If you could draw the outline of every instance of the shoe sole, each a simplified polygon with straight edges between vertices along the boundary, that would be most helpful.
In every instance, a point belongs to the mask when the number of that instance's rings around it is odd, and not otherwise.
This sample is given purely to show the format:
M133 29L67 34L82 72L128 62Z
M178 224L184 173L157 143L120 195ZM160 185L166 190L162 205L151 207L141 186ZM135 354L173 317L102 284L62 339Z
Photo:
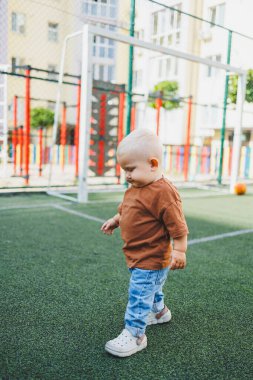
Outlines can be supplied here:
M156 319L156 318L151 321L148 322L147 325L153 325L167 323L171 320L172 316L171 314L169 315L167 315L166 318L161 317L160 319Z
M105 347L105 350L112 355L119 357L127 357L132 355L146 348L147 346L147 339L145 339L145 340L142 344L131 350L126 352L123 352L117 351L113 349L108 345L106 343Z

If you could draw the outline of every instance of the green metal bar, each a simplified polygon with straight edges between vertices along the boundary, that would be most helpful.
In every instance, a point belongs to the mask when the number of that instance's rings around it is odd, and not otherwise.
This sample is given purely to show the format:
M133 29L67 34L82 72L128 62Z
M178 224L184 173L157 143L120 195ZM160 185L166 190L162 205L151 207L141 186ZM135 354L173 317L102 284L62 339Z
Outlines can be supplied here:
M225 87L224 92L223 111L222 126L221 130L220 151L220 158L218 176L218 183L221 184L222 182L222 171L223 163L224 143L225 138L226 118L227 105L228 91L229 77L229 73L227 70L226 74ZM228 38L227 57L227 64L230 64L231 53L232 37L232 32L233 31L229 30Z
M126 123L126 134L127 136L130 132L131 124L131 118L132 98L132 94L133 74L133 47L134 46L130 45L129 50L129 59L128 78L128 82L127 103L127 113L126 118L127 116ZM135 0L131 0L130 24L130 36L134 37L135 16Z

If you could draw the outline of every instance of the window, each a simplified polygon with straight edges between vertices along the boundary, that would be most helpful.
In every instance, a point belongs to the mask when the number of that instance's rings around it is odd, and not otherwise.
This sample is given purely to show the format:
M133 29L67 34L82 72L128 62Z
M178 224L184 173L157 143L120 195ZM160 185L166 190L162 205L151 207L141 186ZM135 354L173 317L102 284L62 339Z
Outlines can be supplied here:
M209 10L210 17L209 15L209 17L211 22L214 23L216 22L216 7L211 7Z
M171 58L167 58L166 61L166 77L169 77L171 74Z
M108 48L108 57L110 58L114 58L114 49L112 48Z
M96 80L110 81L114 81L115 79L115 69L114 65L100 64L94 63L93 66L93 78Z
M225 12L225 4L223 3L209 8L209 19L212 23L224 26ZM216 25L210 25L210 27L214 27Z
M97 4L91 4L91 15L96 16L97 14Z
M155 14L154 12L153 19L153 34L157 34L158 28L158 12L156 12Z
M161 59L160 58L158 65L158 76L159 78L163 77L163 61L165 60Z
M86 15L96 16L101 17L116 19L117 15L117 0L83 0L81 4L81 12Z
M53 23L49 22L48 25L48 40L50 41L57 42L58 40L58 28L59 30L58 26L60 26L56 23Z
M141 86L142 82L142 71L140 70L135 70L133 73L133 86L136 87Z
M25 67L24 68L20 68L20 66L25 66L25 59L24 58L16 57L12 57L11 60L12 68L12 72L17 73L23 74L25 69Z
M176 32L176 34L175 43L178 44L180 43L180 32Z
M181 4L178 4L172 7L175 9L163 9L152 14L152 40L154 44L158 43L161 45L173 45L180 44L181 40L181 12L180 14L181 8Z
M113 60L115 56L115 43L114 41L100 36L96 36L95 40L94 38L93 51L93 55L94 57L110 59L111 60ZM100 28L102 25L108 29L108 25L102 24L100 24ZM115 28L112 29L115 30Z
M167 41L168 45L171 45L173 41L173 36L174 35L170 34L169 33Z
M206 126L211 128L215 128L219 119L220 115L220 109L219 109L217 104L209 104L211 105L206 105L202 107L202 113L201 117L202 119L202 123Z
M99 56L101 57L105 57L105 48L101 46L99 50Z
M12 12L11 17L11 21L12 31L20 34L24 34L25 32L25 15L21 13Z
M104 80L105 79L104 76L104 70L105 72L104 67L104 65L99 65L99 78L100 80Z
M178 76L178 69L179 63L178 62L178 58L174 58L174 75L177 76Z
M110 18L116 18L116 10L115 6L110 6L109 11Z
M212 77L216 75L217 71L215 68L216 67L211 66L207 66L207 77ZM213 55L215 56L210 56L206 58L209 59L219 62L221 62L221 55Z
M57 68L57 66L52 64L49 64L48 67L48 71L51 71L48 74L48 79L55 80L57 80L58 76L57 72L56 74Z
M178 76L179 66L179 62L177 58L171 57L166 57L168 58L164 58L160 58L153 61L150 70L152 73L152 67L153 65L155 72L151 74L155 76L160 80L168 80L172 79L173 80Z
M108 67L108 81L114 81L115 77L114 79L114 66L110 65Z

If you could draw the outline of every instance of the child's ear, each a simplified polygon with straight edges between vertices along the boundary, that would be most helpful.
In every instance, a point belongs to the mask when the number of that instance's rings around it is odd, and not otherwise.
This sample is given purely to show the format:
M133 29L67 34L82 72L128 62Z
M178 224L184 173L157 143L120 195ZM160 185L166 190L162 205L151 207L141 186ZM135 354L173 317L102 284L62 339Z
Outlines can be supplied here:
M157 158L153 157L151 158L150 159L151 169L156 170L158 168L159 164L159 162Z

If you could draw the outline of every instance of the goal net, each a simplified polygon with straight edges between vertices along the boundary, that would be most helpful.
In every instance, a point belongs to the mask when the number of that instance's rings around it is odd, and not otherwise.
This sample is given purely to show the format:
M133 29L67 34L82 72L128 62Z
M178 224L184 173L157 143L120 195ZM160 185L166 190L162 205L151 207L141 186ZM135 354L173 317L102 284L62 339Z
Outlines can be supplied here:
M238 75L238 87L236 103L233 108L233 121L234 129L231 150L226 151L223 161L226 165L231 191L238 178L240 168L242 116L245 91L246 72L240 68L215 60L184 52L177 49L169 48L103 28L86 24L81 31L66 37L62 55L58 92L55 109L54 136L56 136L59 117L59 109L66 51L68 38L82 37L80 122L78 160L78 202L87 202L91 179L96 167L96 174L101 175L105 178L113 172L117 181L123 183L116 161L116 147L121 138L133 128L150 128L159 134L164 147L164 171L170 174L180 174L182 180L195 180L200 175L216 178L220 159L219 143L209 144L213 133L213 125L217 124L221 125L224 114L223 96L226 76ZM117 45L118 50L133 47L135 52L134 73L134 87L130 95L132 100L130 114L131 124L123 126L127 110L122 102L129 94L127 86L123 81L106 86L99 86L95 79L97 70L102 69L94 58L94 42L98 39L112 41ZM178 82L161 80L157 83L156 69L162 80L168 77L168 73L172 70L186 73ZM211 77L207 86L201 86L201 74ZM122 61L122 73L127 63ZM110 68L107 67L107 79L110 75ZM143 70L141 75L140 66Z

